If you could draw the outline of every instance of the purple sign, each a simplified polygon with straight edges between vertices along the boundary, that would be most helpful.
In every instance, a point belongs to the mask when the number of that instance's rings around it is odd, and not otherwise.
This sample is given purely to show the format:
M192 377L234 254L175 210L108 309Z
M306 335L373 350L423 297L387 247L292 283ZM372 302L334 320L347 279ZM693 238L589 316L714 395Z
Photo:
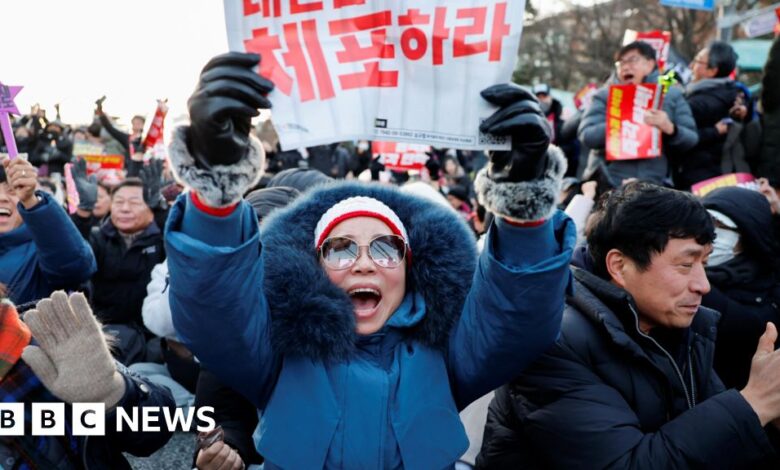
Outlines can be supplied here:
M19 114L19 111L14 101L14 99L23 88L20 86L8 86L0 83L0 125L9 156L12 159L16 157L18 153L9 117L10 114Z

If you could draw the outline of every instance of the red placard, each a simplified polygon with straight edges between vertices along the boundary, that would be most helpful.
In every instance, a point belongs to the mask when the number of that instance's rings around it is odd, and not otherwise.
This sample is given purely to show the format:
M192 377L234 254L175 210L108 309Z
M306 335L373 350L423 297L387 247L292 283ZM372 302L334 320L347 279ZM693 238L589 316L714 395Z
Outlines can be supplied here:
M661 132L656 128L643 123L646 111L652 108L656 93L661 93L660 86L653 84L642 84L640 85L616 85L610 86L607 106L606 121L606 160L611 161L656 158L661 156Z
M372 144L372 153L381 157L381 163L385 166L386 170L403 171L421 171L424 167L429 158L427 152L431 151L431 146L416 144L374 141Z
M631 30L627 30L624 36L624 45L636 41L642 41L648 43L654 48L656 52L658 69L664 72L668 60L671 41L671 32L667 31L657 30L638 32Z

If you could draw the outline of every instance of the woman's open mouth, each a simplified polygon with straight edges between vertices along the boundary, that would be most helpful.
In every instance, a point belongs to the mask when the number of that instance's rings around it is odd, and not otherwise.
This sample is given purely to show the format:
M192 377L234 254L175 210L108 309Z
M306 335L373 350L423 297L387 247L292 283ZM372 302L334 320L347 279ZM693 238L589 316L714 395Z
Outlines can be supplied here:
M380 291L374 288L358 287L347 292L353 304L355 315L359 318L368 318L375 314L382 299L382 296Z

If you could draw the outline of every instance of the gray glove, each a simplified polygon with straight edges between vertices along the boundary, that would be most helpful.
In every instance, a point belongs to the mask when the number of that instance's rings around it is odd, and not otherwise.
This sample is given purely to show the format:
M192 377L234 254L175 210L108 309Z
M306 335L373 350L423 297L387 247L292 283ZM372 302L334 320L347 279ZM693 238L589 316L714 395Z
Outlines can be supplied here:
M25 314L24 319L38 345L29 345L24 349L22 357L49 391L57 397L68 403L81 402L104 402L107 410L116 405L125 393L125 381L117 370L98 322L95 318L83 294L75 293L69 297L62 291L57 291L48 299L41 300L34 309Z
M82 210L90 212L93 210L97 200L98 192L97 178L95 175L87 176L87 165L85 159L80 159L72 165L71 172L75 183L79 198L79 203L78 208Z
M141 168L139 176L143 182L143 197L146 204L152 209L156 209L162 204L163 200L161 193L163 166L163 161L159 159L153 159Z

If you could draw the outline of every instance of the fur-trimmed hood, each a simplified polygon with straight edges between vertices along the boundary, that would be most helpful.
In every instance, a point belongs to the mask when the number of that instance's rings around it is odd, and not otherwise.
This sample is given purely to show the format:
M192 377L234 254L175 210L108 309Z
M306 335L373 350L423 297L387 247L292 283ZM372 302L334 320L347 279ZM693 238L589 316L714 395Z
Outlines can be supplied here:
M451 211L433 202L403 193L396 188L354 183L331 183L312 190L288 207L275 212L265 221L261 231L265 275L264 288L272 318L272 336L275 350L282 355L301 355L317 360L345 358L349 356L357 339L352 303L345 292L331 283L318 261L314 247L315 226L324 212L339 201L351 196L366 196L378 199L394 210L408 231L410 248L415 258L407 274L406 289L421 294L425 301L426 311L424 319L407 333L424 345L440 348L446 345L451 329L459 317L471 284L476 262L476 245L474 237L463 221Z

